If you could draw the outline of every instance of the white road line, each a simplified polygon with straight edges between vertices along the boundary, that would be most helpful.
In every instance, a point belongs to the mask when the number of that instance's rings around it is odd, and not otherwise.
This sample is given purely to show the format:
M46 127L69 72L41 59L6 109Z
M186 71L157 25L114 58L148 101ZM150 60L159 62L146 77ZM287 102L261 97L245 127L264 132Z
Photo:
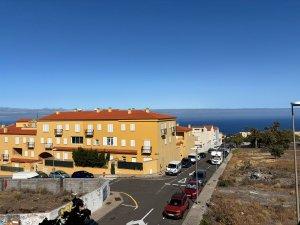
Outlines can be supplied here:
M135 207L137 206L132 205L124 204L120 204L127 207L137 208Z
M125 224L127 225L146 225L148 224L144 222L144 219L155 209L152 208L142 219L134 221L135 220L133 220L129 222Z

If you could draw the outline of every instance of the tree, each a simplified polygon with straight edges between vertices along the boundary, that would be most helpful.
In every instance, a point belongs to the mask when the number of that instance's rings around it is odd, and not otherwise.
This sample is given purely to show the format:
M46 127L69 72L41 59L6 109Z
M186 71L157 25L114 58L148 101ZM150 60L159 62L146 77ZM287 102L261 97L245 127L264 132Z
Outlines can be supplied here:
M73 153L73 159L75 163L76 166L87 167L98 167L100 168L106 165L107 164L107 160L105 157L105 153L100 153L95 150L85 150L81 148L78 148L78 150L74 150Z

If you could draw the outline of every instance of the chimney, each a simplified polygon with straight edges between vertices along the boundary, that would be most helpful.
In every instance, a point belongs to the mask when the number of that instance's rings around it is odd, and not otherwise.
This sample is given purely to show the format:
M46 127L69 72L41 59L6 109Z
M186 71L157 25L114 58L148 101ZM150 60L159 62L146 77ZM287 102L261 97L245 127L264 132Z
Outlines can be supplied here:
M4 133L7 133L7 127L4 127L3 130Z
M191 125L189 123L188 128L191 128Z
M148 108L146 108L145 111L146 113L150 113L150 109Z
M58 111L55 112L57 116L59 114L61 113Z
M177 123L176 126L179 126L179 123Z
M102 110L100 108L97 108L93 110L96 111L98 113Z
M131 115L132 111L129 107L128 112L129 115L130 113Z
M110 106L108 109L108 112L112 112L112 108Z

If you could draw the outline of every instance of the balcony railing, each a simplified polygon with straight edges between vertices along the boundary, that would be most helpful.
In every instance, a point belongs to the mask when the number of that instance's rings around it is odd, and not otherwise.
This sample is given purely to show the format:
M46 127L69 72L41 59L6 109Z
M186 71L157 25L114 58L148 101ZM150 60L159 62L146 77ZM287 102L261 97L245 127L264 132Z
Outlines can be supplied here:
M63 129L54 129L55 136L62 136L63 132Z
M2 161L4 162L8 162L9 160L9 154L2 154Z
M142 146L142 154L151 154L152 152L152 146Z
M27 142L27 145L28 149L34 149L35 145L35 142Z
M85 131L85 135L88 137L90 137L94 135L94 130L92 129L86 129Z
M45 143L44 145L46 150L51 150L53 147L53 143Z

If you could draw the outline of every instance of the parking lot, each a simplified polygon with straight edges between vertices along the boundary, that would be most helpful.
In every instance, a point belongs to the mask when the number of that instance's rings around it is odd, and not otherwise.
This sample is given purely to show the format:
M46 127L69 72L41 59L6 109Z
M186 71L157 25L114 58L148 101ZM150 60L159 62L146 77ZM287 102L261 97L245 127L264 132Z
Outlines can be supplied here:
M99 220L98 223L108 225L122 224L126 225L141 224L155 225L164 224L182 224L187 212L185 214L183 219L179 220L175 220L164 218L162 214L164 208L173 193L180 191L180 188L184 188L185 184L189 179L190 175L195 169L195 165L187 169L183 169L181 173L177 176L165 176L154 178L149 178L145 179L139 178L121 178L111 181L111 191L121 192L125 202L118 207ZM198 160L198 169L205 169L207 172L207 179L210 178L217 168L218 167L207 162L208 158ZM190 207L194 203L190 200Z

